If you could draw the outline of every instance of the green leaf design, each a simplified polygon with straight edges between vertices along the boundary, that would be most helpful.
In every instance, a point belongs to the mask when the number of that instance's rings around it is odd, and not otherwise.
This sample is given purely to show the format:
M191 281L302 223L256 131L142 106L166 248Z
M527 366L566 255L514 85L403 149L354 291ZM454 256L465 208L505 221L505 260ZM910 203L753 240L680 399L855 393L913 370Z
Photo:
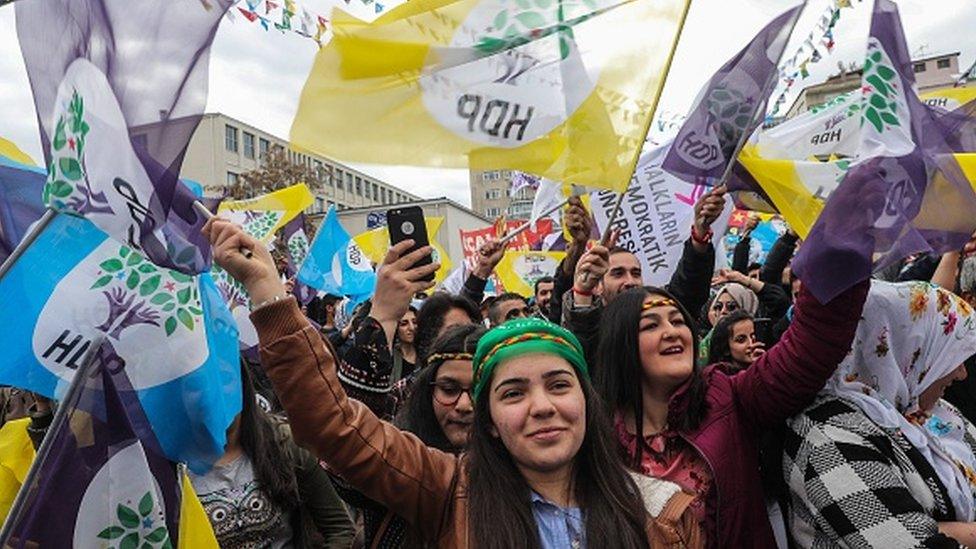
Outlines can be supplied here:
M133 269L130 273L126 281L126 285L128 289L133 290L139 285L140 281L139 273Z
M181 323L188 328L191 332L194 328L195 322L192 316L186 309L181 308L177 310L176 315Z
M191 313L198 316L202 316L204 312L200 309L196 307L191 306L187 308Z
M138 254L134 253L128 256L126 263L126 267L131 267L136 265L142 261L142 257Z
M170 302L163 306L162 309L163 312L171 312L176 307L176 303Z
M138 532L134 532L125 536L121 541L119 545L119 549L137 549L139 545L140 538Z
M164 542L160 548L161 549L173 549L173 547L170 538L167 537L167 538Z
M117 272L123 268L122 262L119 259L114 258L103 261L99 266L103 270L107 272Z
M154 502L152 496L150 492L146 492L140 500L138 508L139 508L139 513L143 518L148 517L152 510L154 506Z
M177 321L175 317L170 317L165 321L164 328L167 336L170 336L175 330L177 326Z
M879 51L875 51L870 55L867 58L876 63L880 62L882 57L880 52Z
M878 133L882 132L884 126L879 114L874 108L869 106L864 112L864 118L868 120L875 128Z
M154 543L158 543L163 541L168 535L167 531L165 527L160 527L151 532L146 538L147 541Z
M51 186L51 194L55 196L60 198L64 198L68 196L72 193L73 189L71 185L66 182L62 180L56 180Z
M863 73L867 73L870 72L872 65L873 67L873 62L872 62L869 57L865 62L863 66Z
M888 104L884 97L876 94L871 96L869 101L872 106L877 109L882 110L888 110Z
M139 266L138 269L140 273L146 274L153 273L157 271L156 267L150 263L146 263Z
M122 525L127 528L138 528L140 521L138 514L128 507L122 504L117 505L117 516Z
M890 126L899 126L900 122L898 118L894 115L888 112L881 112L880 116L883 121Z
M113 279L113 275L105 275L97 279L90 288L92 290L103 287L109 283Z
M131 252L130 248L126 246L122 246L119 251L120 257L125 258Z
M159 293L154 296L150 301L151 304L156 305L162 305L173 300L173 296L168 293Z
M181 273L177 271L172 271L171 274L172 278L176 281L182 283L191 282L191 276Z
M177 298L180 304L181 305L185 305L189 302L191 294L191 287L187 287L177 292Z
M121 536L126 530L122 528L117 526L110 526L100 532L97 536L98 538L107 539L115 539Z
M877 74L873 74L868 76L865 80L870 83L875 90L882 94L887 98L889 96L890 88Z
M494 29L499 30L505 27L507 23L508 19L508 14L507 10L503 10L496 15L493 21L493 25Z
M66 178L72 181L76 181L81 179L82 173L80 163L75 158L68 157L59 159L58 165L61 171Z
M140 285L139 290L140 296L146 296L151 294L157 290L160 284L161 279L161 275L157 274L152 276L145 281Z
M543 27L546 25L546 19L541 15L532 11L525 11L515 15L515 19L519 21L521 24L529 29L535 29Z
M153 549L153 546L148 542L143 542L142 547L141 545L140 549Z
M56 127L54 138L52 143L53 147L57 150L63 149L67 142L65 131L65 120L62 116L58 121Z
M877 74L881 76L884 80L888 81L892 80L896 76L896 72L892 69L884 65L879 65L877 68Z

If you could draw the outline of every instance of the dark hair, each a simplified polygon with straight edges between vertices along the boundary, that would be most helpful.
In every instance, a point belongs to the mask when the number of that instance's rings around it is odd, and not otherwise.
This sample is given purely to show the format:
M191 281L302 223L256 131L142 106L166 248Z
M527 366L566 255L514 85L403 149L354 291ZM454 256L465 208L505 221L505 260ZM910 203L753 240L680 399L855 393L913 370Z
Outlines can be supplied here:
M288 452L286 426L274 419L257 404L255 388L248 368L242 361L241 370L242 392L242 408L240 416L239 430L240 444L243 452L251 461L255 477L260 487L271 500L282 509L289 510L297 508L300 502L295 474L295 464L297 457Z
M730 313L719 320L713 330L709 344L708 355L706 362L710 363L725 362L731 363L734 362L731 355L730 345L730 341L733 326L739 322L746 320L753 320L754 317L747 311L743 309L739 309Z
M472 323L481 323L481 314L478 306L465 297L439 292L426 299L417 316L417 329L414 344L419 360L423 362L428 353L428 349L443 327L445 315L452 309L460 309L466 313Z
M399 322L398 320L397 327L394 331L393 345L398 348L401 343L399 337ZM407 312L411 312L414 313L415 317L418 315L418 309L411 305L408 308ZM415 336L415 342L416 340L416 334ZM406 316L406 313L403 314Z
M520 294L512 292L506 292L497 296L492 302L488 311L488 317L492 325L500 324L505 319L496 319L501 304L510 301L520 301L524 304L527 304L525 297Z
M586 537L590 544L625 549L648 548L644 502L634 482L620 461L609 420L604 411L604 405L587 378L580 376L579 380L586 403L584 440L574 459L572 489L576 500L583 513ZM541 544L531 505L530 488L502 441L490 433L491 421L488 395L475 402L474 420L469 447L469 523L477 546L482 549L537 548Z
M540 284L547 283L554 283L555 281L554 277L550 276L545 276L536 280L534 284L533 291L533 295L537 295L539 291Z
M648 295L656 295L669 298L675 302L676 306L692 333L693 367L688 393L689 405L687 409L671 427L680 431L694 430L700 423L706 410L705 395L705 385L697 359L699 338L694 320L688 312L673 295L663 289L655 287L639 287L624 291L605 307L602 317L598 348L595 358L595 369L594 384L603 399L617 407L612 412L629 408L634 415L637 440L643 441L642 366L639 347L639 326L644 301ZM635 468L641 463L642 447L639 443L632 464Z
M747 268L747 273L752 271L755 270L761 270L763 266L761 263L757 262L752 262L754 263L749 264Z
M434 413L433 404L433 388L431 384L436 378L442 362L438 360L432 364L426 365L418 373L412 383L412 391L396 417L397 426L418 436L425 445L449 452L457 452L462 449L453 447L445 435ZM486 331L482 325L475 324L451 327L435 340L431 347L431 354L440 353L465 353L474 354L478 341Z

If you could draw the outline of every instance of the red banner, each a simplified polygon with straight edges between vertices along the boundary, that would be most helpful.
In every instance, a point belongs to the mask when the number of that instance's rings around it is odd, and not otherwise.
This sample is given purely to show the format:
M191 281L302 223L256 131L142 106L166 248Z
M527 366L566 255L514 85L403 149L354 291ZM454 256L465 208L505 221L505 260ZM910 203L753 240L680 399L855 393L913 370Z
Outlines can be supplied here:
M553 223L551 219L538 220L535 226L525 230L514 237L508 244L507 250L530 250L539 248L544 238L553 232ZM476 266L475 255L480 246L487 240L496 239L496 231L494 225L470 231L459 230L465 262L470 270ZM524 223L519 221L507 221L507 231L513 231Z

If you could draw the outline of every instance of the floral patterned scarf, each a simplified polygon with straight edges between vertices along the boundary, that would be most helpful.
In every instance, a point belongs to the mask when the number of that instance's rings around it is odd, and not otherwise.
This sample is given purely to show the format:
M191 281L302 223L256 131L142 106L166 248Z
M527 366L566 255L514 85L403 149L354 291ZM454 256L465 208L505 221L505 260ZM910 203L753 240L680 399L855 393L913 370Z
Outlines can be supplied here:
M825 391L855 402L866 415L884 428L901 431L933 466L950 495L958 521L972 521L976 516L976 458L964 438L967 423L955 410L941 401L930 411L919 410L918 397L936 381L950 373L976 352L976 316L966 302L954 294L931 284L922 282L896 283L873 281L851 351L826 386Z

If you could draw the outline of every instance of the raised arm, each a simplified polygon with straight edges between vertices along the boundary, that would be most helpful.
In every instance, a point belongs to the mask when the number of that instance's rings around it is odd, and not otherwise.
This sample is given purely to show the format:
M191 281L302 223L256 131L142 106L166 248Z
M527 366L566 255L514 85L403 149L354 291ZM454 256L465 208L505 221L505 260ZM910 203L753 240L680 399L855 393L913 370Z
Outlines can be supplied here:
M380 420L361 403L348 399L337 377L335 359L316 331L302 315L294 298L286 296L270 256L264 246L227 221L217 218L209 222L205 230L213 245L215 262L244 284L257 307L250 315L259 335L262 362L287 413L296 442L330 465L332 469L365 495L388 507L420 531L427 539L436 539L458 467L458 460L455 456L427 447L416 437ZM432 250L428 247L400 257L412 244L411 240L392 247L381 269L375 297L377 303L398 302L399 294L425 290L432 285L420 279L438 269L437 263L408 270L420 257ZM383 311L381 306L377 320L384 327L394 321L395 311Z
M732 381L737 403L748 423L760 429L773 426L798 413L812 401L849 351L870 285L870 281L864 281L847 290L826 304L821 304L804 287L798 296L791 325L779 342L747 369L734 375Z

